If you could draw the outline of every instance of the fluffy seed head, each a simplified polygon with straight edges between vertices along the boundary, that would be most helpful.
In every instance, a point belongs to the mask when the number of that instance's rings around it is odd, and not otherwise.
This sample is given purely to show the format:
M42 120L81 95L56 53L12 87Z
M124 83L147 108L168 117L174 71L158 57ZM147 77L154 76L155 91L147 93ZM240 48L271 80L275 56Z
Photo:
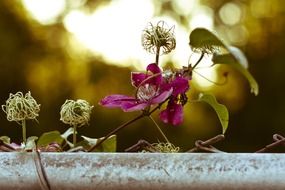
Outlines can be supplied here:
M15 94L10 93L9 97L6 101L6 105L2 105L2 110L6 113L8 122L9 121L14 121L18 122L23 120L34 119L39 115L40 108L40 104L37 104L36 100L32 97L30 92L26 93L25 97L22 92L18 92Z
M61 115L60 119L63 123L68 124L74 126L80 127L89 123L91 111L93 107L86 101L81 99L79 99L75 101L73 100L66 100L65 103L61 106L60 117Z
M149 23L147 27L143 30L142 37L142 45L145 50L156 55L158 48L160 48L160 53L163 54L167 54L171 52L176 46L176 42L174 34L174 26L173 26L169 28L164 21L159 21L155 26L151 23Z

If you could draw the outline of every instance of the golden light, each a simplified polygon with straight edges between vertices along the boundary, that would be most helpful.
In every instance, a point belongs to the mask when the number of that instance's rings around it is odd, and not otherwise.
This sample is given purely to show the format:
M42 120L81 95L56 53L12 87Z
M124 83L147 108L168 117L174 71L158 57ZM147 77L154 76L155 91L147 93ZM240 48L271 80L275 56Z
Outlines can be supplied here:
M208 7L199 5L197 5L194 10L192 14L192 16L190 20L190 28L195 29L193 28L202 27L209 29L213 29L214 21L213 23L214 14L212 9Z
M70 40L75 42L70 45L75 44L76 48L79 52L83 49L87 49L92 53L102 56L108 63L120 66L132 66L142 70L150 63L154 61L155 56L146 52L141 45L141 32L150 21L154 23L160 20L164 20L170 27L174 25L177 44L175 50L168 55L160 57L161 63L165 62L171 59L177 67L187 66L189 57L192 53L189 45L189 38L190 30L179 25L175 20L168 16L158 17L154 18L155 9L153 0L118 0L97 8L94 12L88 13L78 9L74 9L67 14L63 21L64 26L70 33ZM52 22L64 10L66 1L62 0L22 0L24 5L34 18L42 24L47 24ZM188 28L204 27L209 29L213 29L213 13L212 9L201 5L196 1L189 3L182 4L182 1L174 3L176 9L186 14L191 14ZM214 80L216 74L214 68L206 68L205 64L210 66L211 60L206 58L198 65L204 68L197 71L201 76ZM213 85L198 75L200 86L208 87ZM192 57L194 61L196 55Z
M72 33L82 44L93 52L102 54L106 60L114 64L119 64L122 66L130 66L130 65L138 62L138 60L145 60L148 54L144 52L141 46L141 32L147 23L152 18L154 11L153 3L149 0L140 1L122 0L120 1L114 1L103 7L99 8L89 15L80 11L73 11L67 15L64 20L64 24L68 31Z
M206 55L196 68L193 74L193 79L200 88L211 88L214 83L210 81L216 81L217 79L217 75L216 68L210 66L212 65L211 56L207 55ZM204 6L202 6L198 4L194 8L195 12L194 10L190 23L190 28L194 29L198 27L208 28L206 29L212 30L214 26L214 20L213 22L214 15L213 10L208 7ZM196 53L192 52L190 62L192 65L199 59L200 55Z
M231 3L232 2L228 3L224 4L219 11L219 15L220 17L223 22L224 23L228 25L234 25L239 23L241 19L242 15L242 12L240 8L236 3Z
M194 7L198 5L196 4L200 3L197 1L181 0L177 1L173 1L173 7L175 10L175 11L180 13L184 15L188 15L192 12Z
M197 85L201 88L205 89L210 88L214 85L214 82L217 82L218 77L217 76L216 67L211 67L212 65L212 60L211 62L212 56L208 55L205 55L201 62L199 64L196 68L193 73L193 79ZM193 53L191 60L192 64L196 62L199 59L200 55L196 53Z
M65 0L22 0L22 2L24 6L32 16L34 18L39 22L42 24L50 24L56 22L56 18L64 11L65 7Z
M253 16L257 18L272 17L273 17L273 7L275 2L274 1L262 0L252 0L250 4L250 9Z

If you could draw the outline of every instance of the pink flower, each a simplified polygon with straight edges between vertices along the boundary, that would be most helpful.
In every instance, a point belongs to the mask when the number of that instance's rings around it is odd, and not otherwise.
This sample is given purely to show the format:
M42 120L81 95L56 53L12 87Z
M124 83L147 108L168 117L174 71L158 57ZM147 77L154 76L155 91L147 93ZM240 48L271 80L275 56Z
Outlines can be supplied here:
M117 94L107 96L100 101L99 104L105 107L111 108L120 107L123 111L127 112L143 110L148 107L152 105L157 104L164 102L168 98L169 98L173 91L171 87L162 89L161 86L163 81L161 71L157 65L153 63L147 66L147 73L141 73L133 72L131 76L132 85L137 88L135 97Z
M187 101L186 93L189 89L188 78L184 76L180 72L175 73L171 73L171 75L166 77L165 75L163 78L162 72L158 66L154 63L147 66L147 73L133 72L131 76L132 85L137 88L135 97L117 94L107 96L100 101L99 104L105 107L111 108L115 108L119 107L126 112L144 110L152 105L162 103L169 99L168 104L165 110L160 113L160 118L163 122L172 124L173 125L180 125L183 121L183 107Z
M168 102L166 109L161 112L160 115L160 119L165 123L169 123L173 125L180 125L183 121L183 107L187 102L187 98L186 93L189 89L189 86L188 79L179 74L176 74L178 75L173 78L175 79L170 79L168 82L164 84L165 88L173 88L173 91L169 101Z
M183 108L182 104L175 103L175 101L174 100L170 100L168 103L167 108L161 112L160 113L160 119L165 123L171 123L173 125L178 125L182 123L183 121Z

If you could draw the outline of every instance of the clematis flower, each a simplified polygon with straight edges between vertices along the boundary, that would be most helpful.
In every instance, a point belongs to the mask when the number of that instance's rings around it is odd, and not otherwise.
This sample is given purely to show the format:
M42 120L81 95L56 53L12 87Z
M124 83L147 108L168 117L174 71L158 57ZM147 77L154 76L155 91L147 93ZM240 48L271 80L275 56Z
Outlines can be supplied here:
M166 109L161 112L160 113L160 119L165 123L169 123L173 125L178 125L182 123L183 121L183 106L186 104L187 100L186 92L190 89L189 88L188 78L183 76L184 75L177 74L176 76L167 80L163 86L165 88L172 88L173 90L172 94L169 101L168 102Z
M114 108L118 107L119 108L126 112L136 111L143 110L147 108L152 105L162 103L170 97L173 92L173 87L163 87L163 80L162 73L159 67L154 63L147 65L147 73L143 73L133 72L131 76L132 85L137 88L135 97L117 94L108 96L102 99L99 104L105 107Z
M189 89L188 77L183 75L183 73L176 72L178 73L167 72L163 73L157 65L153 63L147 66L147 73L133 72L131 76L132 85L137 89L135 97L117 94L108 96L102 99L99 104L105 107L112 108L120 108L124 111L127 112L143 110L154 104L159 104L169 99L166 109L160 113L160 119L165 123L169 123L173 125L180 125L183 121L183 106L187 103L187 98L186 93Z

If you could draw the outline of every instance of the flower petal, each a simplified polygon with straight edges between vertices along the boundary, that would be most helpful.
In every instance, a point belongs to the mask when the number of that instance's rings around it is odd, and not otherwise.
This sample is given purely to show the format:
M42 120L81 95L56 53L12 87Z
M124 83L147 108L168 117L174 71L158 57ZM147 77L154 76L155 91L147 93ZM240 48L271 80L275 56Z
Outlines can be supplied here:
M105 107L113 108L114 107L122 107L122 104L127 102L131 102L132 103L136 101L136 99L135 98L124 95L123 95L113 94L115 95L111 95L107 96L100 101L99 104Z
M152 63L147 66L147 71L150 71L154 74L161 73L161 69L159 67L156 63Z
M157 96L155 97L151 100L151 104L158 104L164 101L169 97L170 97L173 91L171 87L170 89L161 93Z
M165 123L169 123L173 125L178 125L182 123L183 121L183 106L181 104L177 104L173 102L169 102L166 109L161 112L160 113L160 119Z
M135 87L137 87L149 76L143 73L136 72L132 72L131 75L131 79L132 85Z
M189 91L189 85L188 80L182 77L179 76L175 78L170 84L170 85L173 89L173 93L172 94L173 96L177 96L178 94L182 94L187 92L188 89Z
M162 82L162 74L161 70L157 64L153 63L151 65L150 63L147 67L147 71L149 71L152 73L149 76L149 81L148 79L146 83L152 84L157 86L161 84Z
M127 112L138 111L142 110L148 106L149 104L146 102L139 103L135 102L126 102L124 103L123 103L121 108L122 108L123 111Z

